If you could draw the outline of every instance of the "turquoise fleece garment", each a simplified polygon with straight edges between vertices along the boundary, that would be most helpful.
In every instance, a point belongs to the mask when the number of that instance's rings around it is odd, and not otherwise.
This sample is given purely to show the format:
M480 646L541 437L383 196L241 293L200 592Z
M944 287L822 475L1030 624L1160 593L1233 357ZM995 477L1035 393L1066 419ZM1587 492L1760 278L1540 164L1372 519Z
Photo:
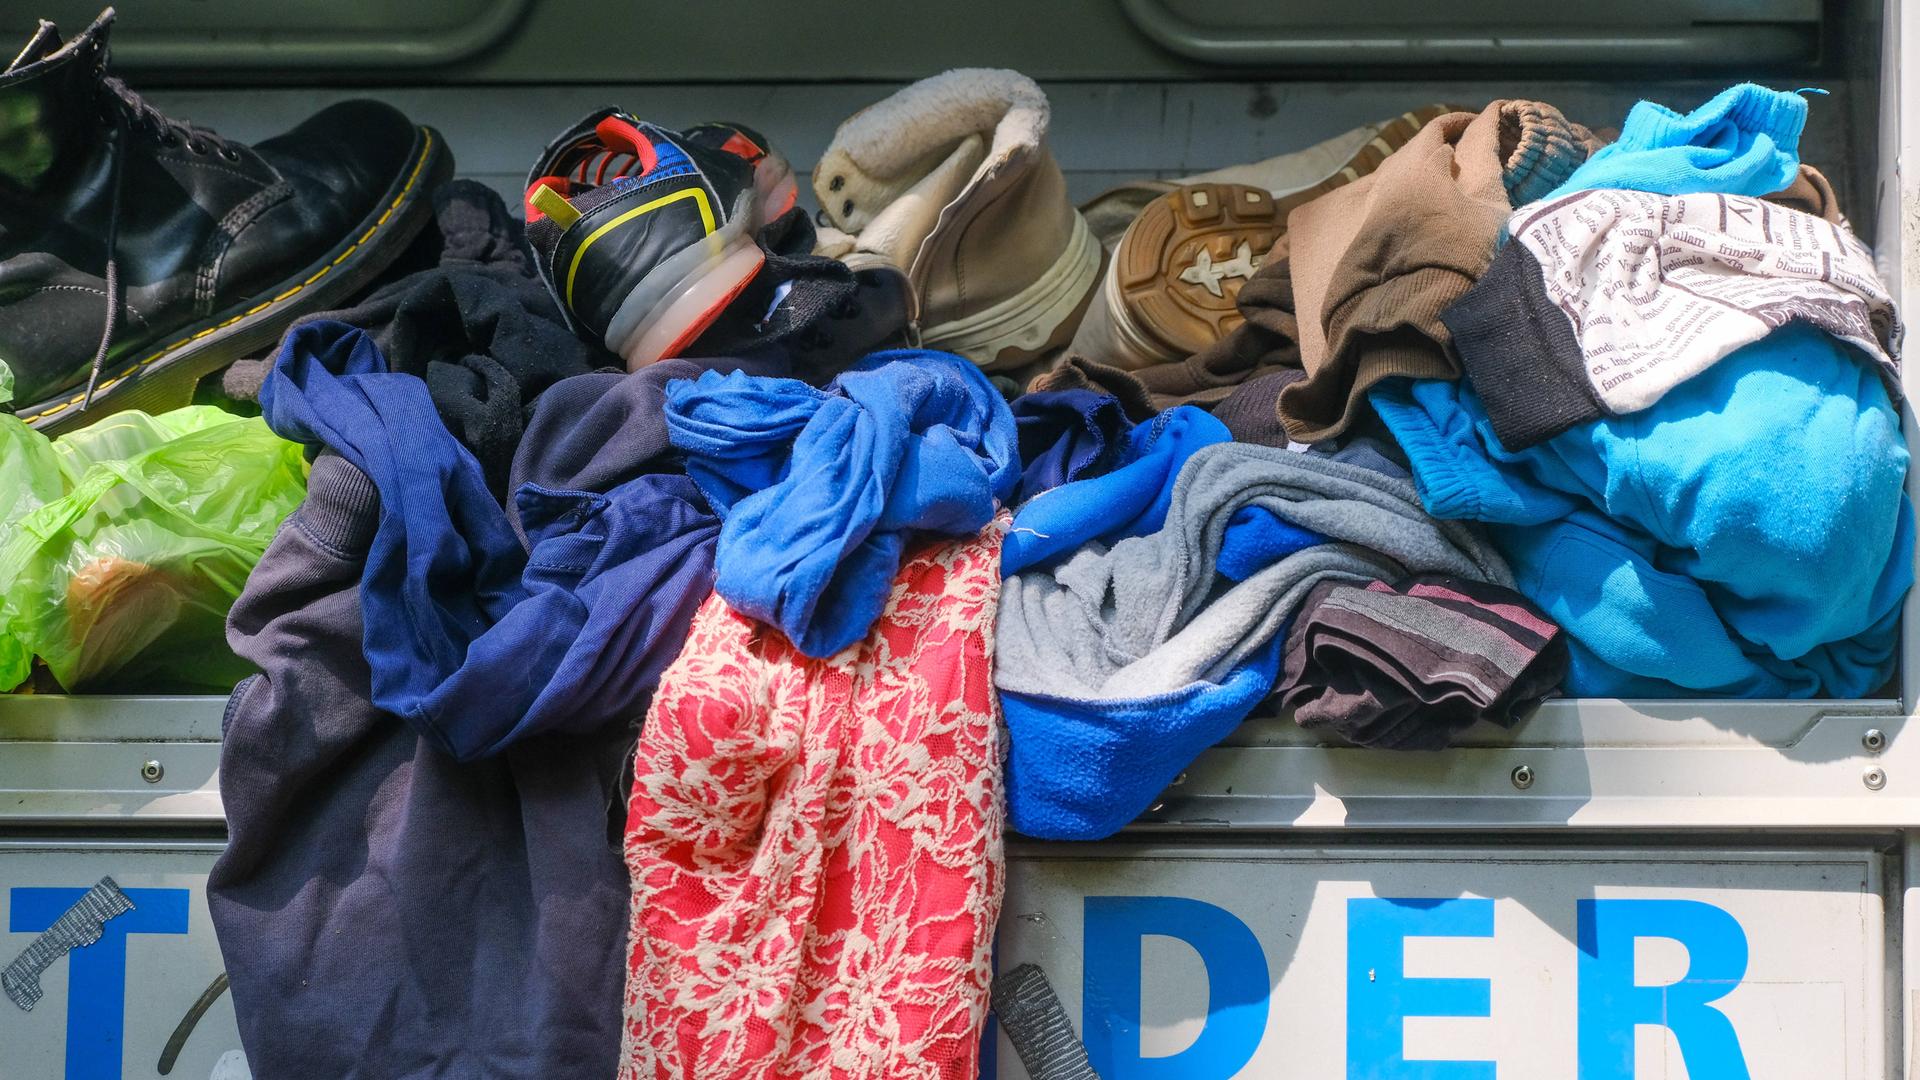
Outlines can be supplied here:
M1568 630L1574 646L1568 692L1588 696L1857 697L1874 691L1892 672L1901 600L1913 580L1914 515L1903 491L1908 458L1896 414L1872 365L1821 331L1796 323L1734 353L1640 413L1590 422L1525 451L1509 452L1498 442L1476 393L1464 382L1389 380L1372 390L1372 404L1409 455L1423 503L1434 516L1492 521L1492 540L1511 561L1519 589Z
M1799 173L1799 141L1807 119L1808 103L1798 94L1775 91L1745 82L1725 90L1705 104L1684 115L1656 103L1642 100L1631 109L1618 140L1591 155L1548 199L1597 188L1617 188L1664 194L1722 193L1762 197L1787 188Z

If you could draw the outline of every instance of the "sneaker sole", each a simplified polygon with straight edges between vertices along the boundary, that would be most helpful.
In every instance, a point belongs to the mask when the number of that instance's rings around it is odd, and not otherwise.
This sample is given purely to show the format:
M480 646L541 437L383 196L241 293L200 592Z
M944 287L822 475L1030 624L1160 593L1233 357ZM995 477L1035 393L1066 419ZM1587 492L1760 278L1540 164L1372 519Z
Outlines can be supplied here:
M725 225L675 252L652 269L626 294L608 325L602 341L609 351L621 356L630 372L676 355L710 325L735 299L764 264L764 253L753 238L753 229L760 216L758 194L750 188L738 198Z
M1073 230L1064 253L1041 278L1017 294L974 315L928 328L921 334L924 346L964 355L986 370L1017 368L1070 340L1097 282L1102 256L1101 248L1084 218L1075 210Z
M756 244L732 247L697 273L682 280L630 333L617 351L631 372L663 359L679 356L687 345L703 333L745 288L764 264L764 254Z
M1348 159L1346 163L1317 182L1275 197L1282 219L1295 208L1373 172L1393 153L1408 143L1431 121L1454 112L1467 111L1443 103L1416 108L1381 123L1378 128Z
M173 333L171 343L145 353L140 360L105 372L88 406L83 410L84 390L16 408L16 418L51 435L78 427L112 413L132 409L160 412L187 405L202 378L236 361L272 347L292 323L304 315L333 308L374 279L395 259L432 218L430 192L452 174L452 161L438 132L419 126L408 163L348 238L270 290L261 290L269 299L253 297Z
M755 185L757 200L754 231L758 232L760 228L789 212L797 204L798 194L797 180L788 159L776 151L769 151L755 169Z
M1186 358L1216 342L1244 321L1236 305L1240 291L1261 265L1286 225L1271 194L1264 189L1234 184L1202 184L1181 188L1151 203L1128 230L1117 249L1109 271L1106 296L1119 338L1133 351L1161 360Z
M1185 185L1147 204L1119 240L1095 304L1074 344L1075 350L1093 359L1132 370L1182 359L1201 351L1243 321L1234 310L1222 310L1217 302L1196 302L1155 295L1162 290L1174 293L1181 267L1173 267L1159 282L1142 277L1156 260L1155 241L1140 236L1147 217L1181 191L1194 188L1263 190L1272 197L1273 236L1253 239L1254 257L1262 259L1284 228L1289 212L1370 173L1433 120L1461 109L1439 104L1421 107L1307 149L1304 153L1320 152L1341 162L1315 181L1278 194L1261 186L1220 179L1175 181ZM1257 163L1204 175L1252 179L1261 169ZM1162 248L1168 223L1161 219L1153 227ZM1230 288L1236 300L1241 281L1235 280Z
M1229 183L1264 188L1281 201L1282 215L1299 203L1288 199L1302 194L1301 202L1363 175L1434 119L1452 112L1473 111L1462 106L1437 104L1417 108L1380 122L1363 125L1304 148L1259 161L1223 167L1168 180L1138 180L1112 187L1080 205L1102 242L1110 250L1116 247L1125 229L1151 201L1179 187L1208 183Z

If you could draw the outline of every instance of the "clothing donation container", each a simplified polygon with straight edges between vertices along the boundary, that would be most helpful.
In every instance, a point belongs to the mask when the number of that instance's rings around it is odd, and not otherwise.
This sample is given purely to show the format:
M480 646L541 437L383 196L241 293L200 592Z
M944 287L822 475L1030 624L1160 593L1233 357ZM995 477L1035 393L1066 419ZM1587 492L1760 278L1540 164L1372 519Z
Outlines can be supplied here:
M1102 1078L1255 1078L1691 1080L1920 1079L1920 954L1904 937L1920 891L1920 595L1907 597L1899 674L1877 694L1850 700L1549 700L1511 731L1481 723L1444 752L1341 748L1267 710L1195 761L1138 821L1109 841L1071 844L1012 838L996 968L1037 965ZM338 98L380 96L447 136L461 167L519 207L528 160L564 119L616 101L675 124L735 116L773 135L804 178L841 120L905 82L956 66L1014 67L1038 80L1052 102L1051 145L1076 202L1138 177L1170 178L1295 150L1425 103L1537 97L1591 126L1616 125L1640 98L1688 108L1735 81L1819 89L1800 154L1825 172L1907 318L1920 311L1920 68L1919 2L1607 0L1573 6L1488 0L1256 3L1251 0L983 0L849 7L802 0L671 8L564 0L443 0L405 5L207 0L189 5L126 5L114 44L115 63L166 111L242 139L264 138ZM0 1078L96 1080L249 1076L203 888L225 838L218 768L225 699L216 696L0 696L0 965L15 963L0 1010ZM69 915L107 877L130 904L90 945ZM84 26L94 10L73 0L44 0L42 13L12 5L0 29L27 32L36 16ZM990 1024L984 1077L1030 1076L1004 1034ZM1908 447L1920 451L1911 403L1920 383L1910 360L1900 375Z

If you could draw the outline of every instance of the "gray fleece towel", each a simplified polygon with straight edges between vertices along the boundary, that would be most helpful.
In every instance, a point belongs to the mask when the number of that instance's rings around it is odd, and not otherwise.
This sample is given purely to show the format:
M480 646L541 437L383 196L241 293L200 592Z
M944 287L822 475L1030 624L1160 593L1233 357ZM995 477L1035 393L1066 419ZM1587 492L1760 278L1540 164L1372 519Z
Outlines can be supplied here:
M1422 508L1412 483L1329 458L1250 444L1226 443L1201 449L1182 468L1162 531L1112 545L1090 544L1057 566L1016 574L1004 583L996 652L996 683L1002 690L1084 698L1127 698L1166 693L1228 670L1273 639L1308 589L1322 577L1343 572L1360 580L1380 567L1414 573L1445 573L1511 587L1513 581L1504 560L1465 522L1432 519ZM1299 551L1223 590L1215 567L1230 536L1229 523L1243 510L1266 511L1335 542Z
M1395 580L1413 573L1438 573L1511 587L1513 580L1504 561L1467 522L1435 520L1424 513L1411 481L1326 457L1243 443L1221 443L1196 451L1178 475L1162 529L1112 544L1090 543L1060 562L1015 574L1004 581L996 637L996 681L1011 736L1006 785L1010 821L1022 834L1049 839L1096 839L1112 834L1140 813L1198 754L1228 734L1267 695L1278 672L1281 631L1311 589L1324 580ZM1327 541L1299 547L1302 529ZM1295 538L1284 550L1272 542L1284 531Z

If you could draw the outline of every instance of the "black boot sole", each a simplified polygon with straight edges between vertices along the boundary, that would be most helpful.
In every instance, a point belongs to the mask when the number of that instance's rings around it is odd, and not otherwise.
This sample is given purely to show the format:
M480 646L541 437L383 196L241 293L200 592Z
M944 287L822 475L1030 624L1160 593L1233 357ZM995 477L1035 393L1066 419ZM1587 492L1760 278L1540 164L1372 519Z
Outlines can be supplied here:
M166 346L136 349L137 362L114 361L102 375L91 402L83 410L84 387L35 404L15 406L16 417L48 435L75 429L114 412L135 409L158 413L189 404L201 379L239 359L259 354L275 345L291 324L304 315L335 308L374 279L401 254L432 218L431 192L450 177L454 163L442 137L431 128L419 127L408 163L366 217L341 242L286 280L221 312L165 335Z

